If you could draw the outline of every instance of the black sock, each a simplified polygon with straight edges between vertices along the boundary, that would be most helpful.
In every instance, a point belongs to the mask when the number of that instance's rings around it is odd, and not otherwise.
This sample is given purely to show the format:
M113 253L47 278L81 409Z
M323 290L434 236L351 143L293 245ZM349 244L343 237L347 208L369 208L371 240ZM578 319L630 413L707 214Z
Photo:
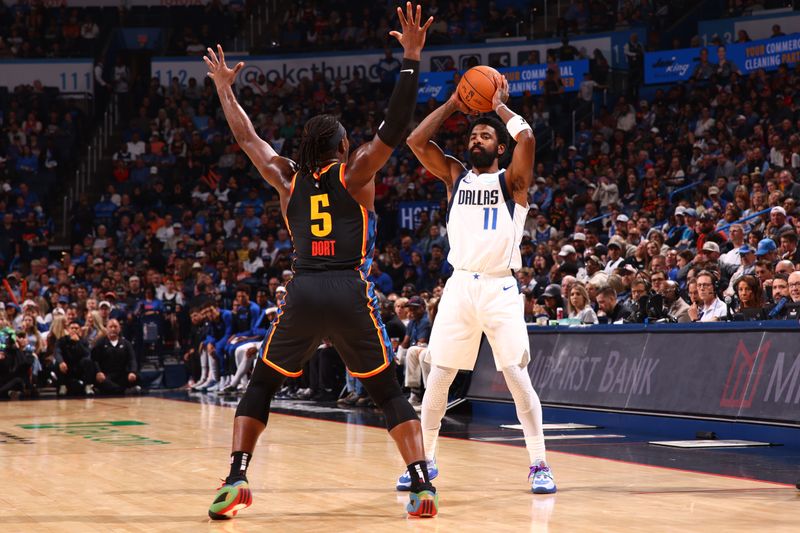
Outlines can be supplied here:
M231 453L230 471L229 475L226 479L226 483L233 483L242 480L247 481L246 474L247 468L252 457L252 455L246 452L240 451Z
M411 492L419 492L425 490L436 491L430 481L426 461L419 461L408 465L407 467L411 480Z

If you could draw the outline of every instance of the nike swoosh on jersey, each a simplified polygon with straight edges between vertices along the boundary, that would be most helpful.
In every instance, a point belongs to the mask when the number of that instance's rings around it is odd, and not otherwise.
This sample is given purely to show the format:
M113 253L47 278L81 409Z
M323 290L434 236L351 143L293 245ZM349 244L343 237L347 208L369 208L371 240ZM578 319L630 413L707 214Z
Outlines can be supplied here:
M400 73L405 73L405 72L413 74L414 72L414 70L412 69L403 69L405 70L401 70Z
M516 285L510 285L512 286L504 287L503 288L504 292L505 291L515 286Z

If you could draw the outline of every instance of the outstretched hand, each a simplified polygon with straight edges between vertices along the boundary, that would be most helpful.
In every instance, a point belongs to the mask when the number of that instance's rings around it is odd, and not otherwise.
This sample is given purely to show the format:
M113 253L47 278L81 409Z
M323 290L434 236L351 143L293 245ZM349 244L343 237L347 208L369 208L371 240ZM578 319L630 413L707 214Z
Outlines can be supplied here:
M239 71L244 67L244 62L239 62L232 70L227 66L225 60L224 52L221 45L217 44L218 55L209 47L207 49L208 55L202 57L209 69L208 76L214 80L215 84L220 85L232 85Z
M394 31L390 31L389 34L397 39L403 48L407 59L419 60L421 52L425 42L427 30L433 22L433 16L429 17L424 25L420 26L422 6L417 4L415 12L410 1L406 5L406 13L404 14L401 7L397 8L398 17L400 21L402 32Z

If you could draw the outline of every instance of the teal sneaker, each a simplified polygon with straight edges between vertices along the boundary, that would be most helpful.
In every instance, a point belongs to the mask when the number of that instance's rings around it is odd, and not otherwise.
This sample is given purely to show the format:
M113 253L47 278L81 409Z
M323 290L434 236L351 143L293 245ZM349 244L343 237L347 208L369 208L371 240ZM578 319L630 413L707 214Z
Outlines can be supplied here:
M556 492L557 490L552 473L548 465L544 461L540 461L530 467L528 479L531 487L531 491L536 494L551 494Z

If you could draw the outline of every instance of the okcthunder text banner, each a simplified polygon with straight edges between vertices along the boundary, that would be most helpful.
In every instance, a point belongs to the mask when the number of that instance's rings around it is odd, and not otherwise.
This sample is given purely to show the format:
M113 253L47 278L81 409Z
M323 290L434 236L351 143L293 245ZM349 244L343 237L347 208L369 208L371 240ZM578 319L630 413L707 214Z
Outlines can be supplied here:
M800 32L779 38L765 39L743 43L725 45L724 53L728 61L735 65L739 72L745 75L762 69L767 71L776 70L780 64L794 65L800 61ZM653 52L645 54L645 83L650 84L672 83L689 80L698 65L701 48L688 48L668 51ZM718 64L719 48L715 46L706 47L709 63Z
M800 421L800 351L797 342L797 322L762 322L745 328L742 323L698 325L631 325L593 326L579 329L532 327L529 332L531 361L527 369L542 402L568 406L584 406L597 408L748 420L778 421L798 425ZM481 346L478 359L467 396L474 399L512 400L501 373L496 372L490 345L484 341Z
M510 96L521 96L527 93L537 95L543 94L548 65L542 64L496 69L508 79ZM432 98L440 102L445 101L455 89L457 74L463 74L463 72L448 71L450 72L436 72L422 73L420 77L420 87L418 93L418 102L425 102ZM558 63L562 81L566 92L577 92L584 76L589 70L589 60L578 60Z

